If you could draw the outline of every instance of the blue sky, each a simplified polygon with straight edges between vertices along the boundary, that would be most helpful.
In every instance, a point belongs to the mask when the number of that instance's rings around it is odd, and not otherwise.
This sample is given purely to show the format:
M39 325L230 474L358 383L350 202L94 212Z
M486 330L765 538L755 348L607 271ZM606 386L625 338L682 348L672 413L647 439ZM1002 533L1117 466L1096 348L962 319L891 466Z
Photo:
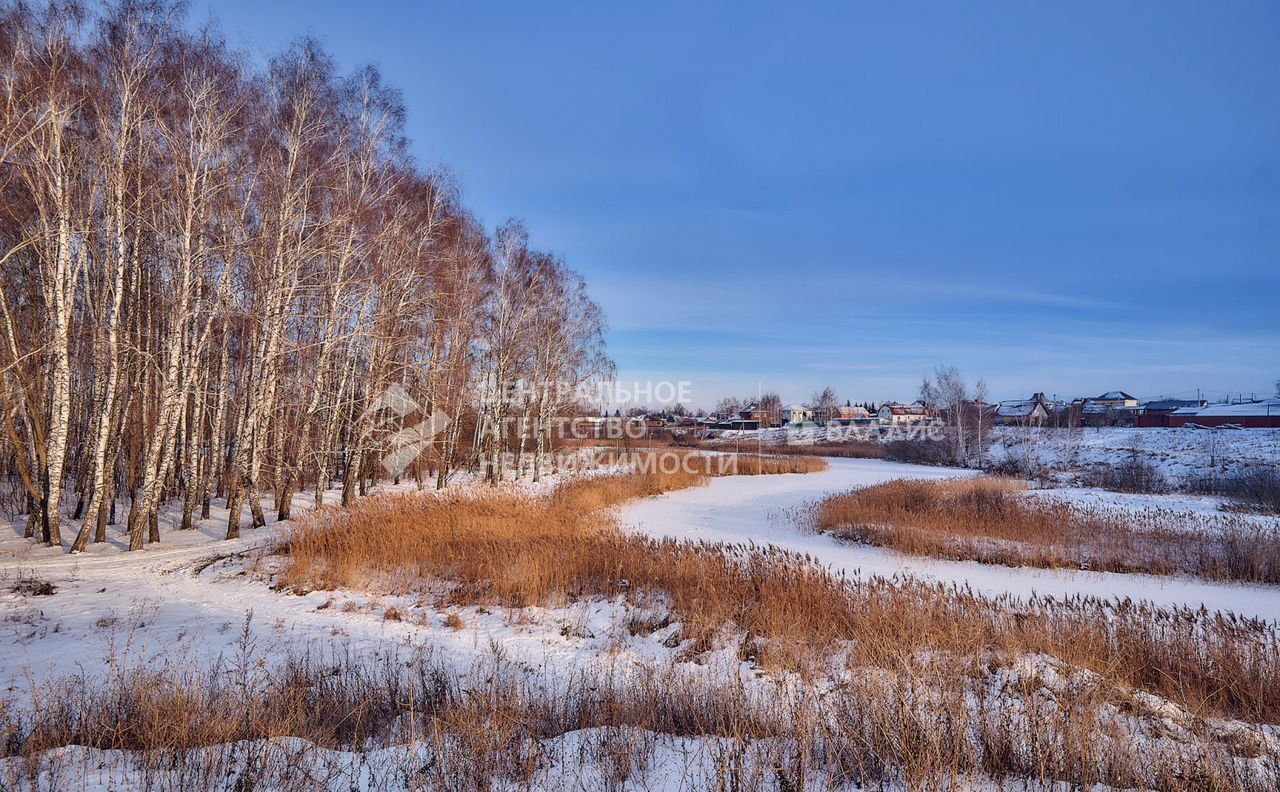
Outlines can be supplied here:
M404 92L416 153L426 163L444 163L459 175L469 206L491 226L512 215L527 220L535 245L556 251L584 274L610 318L609 344L622 380L689 380L697 403L706 407L726 392L753 394L761 384L797 401L826 384L852 400L911 399L934 364L956 363L969 378L985 377L994 398L1040 391L1073 397L1120 388L1141 396L1270 392L1280 361L1280 2L879 3L339 3L196 0L190 17L218 19L232 41L263 55L306 33L320 38L346 68L372 61Z

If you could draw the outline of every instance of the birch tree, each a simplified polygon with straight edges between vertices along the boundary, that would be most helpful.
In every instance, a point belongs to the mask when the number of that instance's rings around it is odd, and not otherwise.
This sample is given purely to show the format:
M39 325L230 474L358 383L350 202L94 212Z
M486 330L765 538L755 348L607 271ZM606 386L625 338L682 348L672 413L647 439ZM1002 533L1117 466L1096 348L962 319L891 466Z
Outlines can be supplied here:
M553 417L575 410L571 386L608 371L602 316L579 276L554 254L530 250L526 228L513 220L489 235L461 204L457 185L445 170L421 168L408 153L401 96L368 66L343 79L318 44L304 38L261 68L231 53L213 27L186 33L176 25L182 6L163 0L118 0L89 11L77 4L0 4L0 309L0 464L11 486L0 499L25 518L29 537L61 545L64 523L73 526L72 553L105 539L123 507L128 548L138 549L170 528L189 529L225 504L228 538L238 538L246 500L255 527L267 522L261 498L274 495L277 519L288 519L295 492L311 490L318 505L336 478L348 503L377 484L381 457L404 424L378 425L370 409L387 387L404 387L424 416L447 416L409 469L422 485L424 467L442 488L459 467L485 465L494 484L503 477L502 453L513 448L505 418L524 417L534 433L520 438L521 463L531 449L535 476ZM540 383L518 415L508 396L518 382ZM170 501L178 504L175 526L159 519ZM78 496L73 509L63 509L66 489Z

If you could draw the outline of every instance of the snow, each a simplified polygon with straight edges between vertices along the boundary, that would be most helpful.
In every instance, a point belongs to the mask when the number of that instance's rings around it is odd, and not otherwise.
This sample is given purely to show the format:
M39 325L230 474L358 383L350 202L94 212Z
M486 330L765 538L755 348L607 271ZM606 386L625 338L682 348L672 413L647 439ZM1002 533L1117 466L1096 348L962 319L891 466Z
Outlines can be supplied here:
M86 670L95 674L113 664L142 666L185 661L204 663L235 655L243 628L264 658L282 658L288 653L334 645L371 658L424 649L463 676L498 655L549 691L584 675L605 679L669 668L707 680L740 678L747 684L773 684L726 647L684 662L673 625L634 635L628 624L646 613L646 606L596 598L564 606L490 611L479 607L440 608L413 595L379 596L352 591L285 593L271 588L271 573L280 562L267 551L290 527L276 522L229 542L222 539L226 515L215 508L213 518L189 532L166 531L162 542L135 553L123 553L120 536L77 557L30 543L15 525L0 543L0 689L14 705L28 699L34 682ZM1149 576L1014 569L909 557L888 550L845 544L807 530L805 517L821 496L902 477L930 479L976 475L972 470L904 465L880 460L830 459L828 471L810 474L714 478L707 485L622 506L619 518L628 529L659 537L775 546L812 555L835 571L853 575L908 575L967 586L980 593L1114 596L1148 599L1160 605L1203 606L1272 620L1280 618L1280 590ZM302 756L316 765L316 776L350 778L349 788L384 788L405 768L423 765L421 743L359 752L333 751L284 739L278 756ZM141 772L135 755L70 747L38 757L45 788L63 788L74 768L74 788L107 790L138 787ZM636 738L655 742L654 760L643 778L646 789L677 789L715 773L719 741L644 733ZM531 788L608 788L597 760L601 732L588 729L544 740L545 755L557 758L530 780ZM1036 492L1029 495L1138 510L1155 504L1203 517L1215 512L1217 500L1182 496L1126 496L1080 489ZM57 587L50 597L12 592L14 582L33 575ZM241 759L250 753L242 745L210 748ZM553 487L557 478L548 476L535 490ZM309 508L308 498L299 495L294 510ZM655 617L664 613L661 601L650 604ZM509 485L535 491L529 481ZM1026 660L1040 670L1048 661ZM10 759L9 769L26 766ZM385 618L394 607L400 618Z
M1033 400L1002 401L997 405L996 416L1002 418L1023 418L1030 417L1041 403L1033 399Z
M1136 456L1157 468L1174 486L1183 486L1208 475L1230 475L1253 467L1280 465L1280 429L1256 428L1235 431L1223 429L1098 427L1074 428L993 426L985 429L986 466L996 466L1012 461L1057 473L1066 484L1091 468L1122 464ZM869 427L819 427L794 430L786 428L718 432L721 447L735 442L752 451L759 442L767 452L769 444L811 445L817 443L866 439L875 440L919 439L929 428L875 426Z
M281 594L273 589L268 574L279 560L268 553L290 529L290 522L276 522L268 500L263 500L269 525L254 530L242 525L241 539L225 541L226 510L215 505L210 520L198 521L193 531L164 530L161 542L130 553L119 525L111 528L108 542L90 545L87 553L74 555L24 539L20 524L0 528L7 533L0 540L0 690L17 697L26 696L30 677L67 674L117 655L125 648L135 657L161 657L178 651L209 659L232 652L245 621L264 652L283 655L287 650L339 636L352 649L377 652L388 644L429 643L467 667L492 637L532 663L571 666L565 662L593 654L560 634L567 624L594 623L600 636L617 632L600 628L601 620L626 621L618 603L595 603L592 611L530 609L524 624L512 626L502 614L486 614L472 608L457 611L469 628L460 632L445 625L445 613L420 606L412 597L378 597L352 592L312 592L301 596ZM527 478L503 486L534 494L548 492L565 478L551 473L536 484ZM30 577L48 582L57 589L52 596L34 596L14 591L15 584ZM382 616L392 606L423 623L387 621ZM295 515L314 506L311 496L298 493L293 500ZM613 468L599 468L572 475L596 475L617 471ZM413 491L415 485L383 486L382 491ZM326 493L326 503L338 503L339 491ZM482 488L463 479L454 489ZM176 524L177 515L171 511L160 518ZM636 647L642 655L651 649L645 645Z
M1280 521L1275 517L1266 515L1230 512L1228 499L1216 496L1173 493L1159 495L1115 492L1103 489L1084 487L1063 487L1048 489L1030 490L1027 494L1031 497L1067 503L1076 508L1135 515L1154 512L1175 514L1183 518L1182 525L1189 531L1218 528L1224 521L1249 523L1264 526L1276 526Z
M30 702L36 685L71 674L105 675L112 668L145 668L151 671L192 662L205 668L240 655L244 634L265 663L278 663L291 654L329 651L335 646L370 663L423 651L461 678L500 661L524 676L528 685L552 699L583 679L621 679L658 670L692 674L706 682L759 676L729 648L703 654L695 664L676 660L689 642L673 640L680 626L666 624L664 603L652 602L655 631L637 634L630 626L648 613L645 605L592 598L561 607L530 607L514 611L476 607L440 608L413 595L380 596L345 590L298 595L273 590L270 574L280 560L267 551L290 529L286 522L245 530L241 540L222 541L225 515L216 510L196 531L166 533L161 543L130 554L111 543L77 557L29 543L15 526L2 544L8 557L0 558L0 692L6 707ZM430 742L354 751L329 750L292 738L210 747L201 761L232 769L265 757L307 777L327 779L326 788L359 789L401 788L405 775L422 767ZM140 788L155 781L137 754L71 746L27 759L0 760L0 787L38 767L36 788L103 790ZM543 740L539 754L549 759L525 788L557 790L571 783L582 789L609 789L601 731L588 729ZM643 773L648 789L681 789L714 776L720 741L644 733L636 738L654 742L654 753ZM50 597L14 592L16 581L35 576L56 588ZM534 490L528 480L511 486ZM555 485L552 476L537 488Z
M253 612L251 629L267 651L337 636L355 648L375 650L386 643L427 642L466 665L491 637L534 666L569 666L620 640L628 657L638 662L669 654L659 639L618 639L616 624L627 618L616 602L562 609L529 609L521 624L511 624L506 615L459 610L467 630L447 628L444 613L417 605L411 598L375 597L352 592L281 595L255 567L269 571L274 560L264 551L289 528L276 522L229 542L221 539L225 516L215 509L213 520L199 523L195 531L165 533L162 543L128 554L113 544L91 546L89 553L73 556L23 540L15 527L0 545L0 690L25 690L29 674L69 673L81 664L97 662L123 644L142 656L160 655L181 646L206 658L230 651L247 613ZM972 470L904 465L880 460L830 459L828 471L810 474L714 478L704 487L675 492L622 506L619 519L630 529L651 535L713 542L769 544L814 556L838 572L860 575L907 575L966 586L987 594L1128 597L1166 605L1203 606L1271 620L1280 619L1280 588L1218 583L1172 577L1000 567L906 556L887 549L846 544L806 529L808 509L823 495L903 477L932 479L976 474ZM1033 495L1133 510L1161 507L1208 517L1217 507L1216 499L1185 496L1136 496L1076 489L1038 492ZM54 596L38 597L12 592L15 582L34 575L58 588ZM381 614L392 606L423 623L385 621ZM306 499L300 496L294 508L307 508Z
M1280 398L1274 398L1269 400L1234 404L1213 404L1199 410L1195 414L1202 417L1232 417L1255 416L1273 416L1280 415Z
M990 433L987 464L998 465L1005 461L1034 462L1036 466L1059 472L1068 482L1090 468L1124 464L1135 456L1153 466L1176 486L1184 486L1200 478L1212 475L1230 475L1255 467L1280 465L1280 429L1200 430L1189 428L1132 428L1110 427L1072 429L996 427Z
M903 477L930 479L975 474L970 470L906 465L880 460L828 459L829 469L822 473L760 477L731 477L712 480L708 487L670 493L624 506L620 514L622 525L649 536L711 542L763 544L810 555L836 572L854 576L908 576L970 588L980 594L1017 596L1048 595L1056 597L1089 596L1120 599L1147 600L1159 606L1181 606L1231 612L1270 621L1280 621L1280 588L1205 581L1181 577L1004 567L910 556L887 549L847 543L806 530L805 518L810 507L822 496Z
M492 789L528 792L560 792L567 790L645 789L655 792L675 792L714 787L714 780L722 770L723 757L733 754L735 743L727 739L676 737L635 729L590 728L571 732L541 741L538 765L529 778L496 779ZM218 763L227 767L231 778L291 777L295 787L305 781L315 781L315 788L342 790L437 788L411 783L412 776L434 766L430 742L425 741L362 752L330 750L293 737L222 746ZM41 758L41 788L59 789L69 773L65 768L86 768L87 776L75 778L74 788L83 792L112 792L143 787L148 774L138 768L134 757L123 752L94 750L77 746L51 751ZM624 752L634 745L639 758L644 748L652 746L652 753L640 767L620 768L611 750ZM454 777L455 784L443 788L472 788ZM904 789L896 784L882 787L888 792ZM984 790L996 787L977 784L970 788ZM617 779L624 776L629 782L624 788ZM246 789L263 787L246 783Z

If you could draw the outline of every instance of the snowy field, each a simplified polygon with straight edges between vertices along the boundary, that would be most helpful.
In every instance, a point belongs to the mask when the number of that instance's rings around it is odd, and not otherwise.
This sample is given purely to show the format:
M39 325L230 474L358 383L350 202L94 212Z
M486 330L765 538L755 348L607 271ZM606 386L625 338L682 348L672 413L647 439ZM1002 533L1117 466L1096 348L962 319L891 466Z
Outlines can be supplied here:
M1184 486L1200 478L1212 475L1230 475L1255 467L1280 465L1280 429L1250 429L1246 430L1171 428L1133 428L1027 429L1000 427L993 431L990 446L990 460L994 465L1006 460L1034 460L1041 467L1060 472L1066 482L1093 468L1123 464L1136 456L1152 465L1174 486Z
M1136 456L1156 468L1172 485L1183 486L1205 476L1234 474L1252 467L1280 465L1280 429L1231 430L1227 429L1088 427L1074 429L995 427L987 429L985 466L998 466L1006 462L1020 463L1024 469L1045 469L1055 473L1062 483L1071 483L1093 469L1125 463ZM856 430L818 428L791 430L784 428L720 433L720 441L746 443L783 443L802 445L857 438Z

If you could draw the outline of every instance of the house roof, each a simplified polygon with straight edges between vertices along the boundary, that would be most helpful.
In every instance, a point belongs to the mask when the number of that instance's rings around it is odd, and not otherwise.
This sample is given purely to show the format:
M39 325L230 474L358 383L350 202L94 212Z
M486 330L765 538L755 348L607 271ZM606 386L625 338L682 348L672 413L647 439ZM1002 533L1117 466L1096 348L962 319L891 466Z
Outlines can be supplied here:
M1198 410L1195 414L1202 417L1235 417L1258 416L1280 416L1280 397L1266 400L1248 403L1230 404L1213 404Z
M1099 401L1135 400L1137 400L1131 395L1122 391L1111 391L1094 398Z
M886 404L881 408L890 410L890 413L894 415L925 415L925 410L923 406L916 405Z
M1032 399L1027 400L1021 400L1003 401L998 404L996 413L997 417L1023 418L1032 416L1041 404L1038 400Z
M1192 407L1197 408L1205 406L1205 402L1199 400L1179 399L1160 399L1146 402L1143 406L1149 411L1158 410L1174 410Z

